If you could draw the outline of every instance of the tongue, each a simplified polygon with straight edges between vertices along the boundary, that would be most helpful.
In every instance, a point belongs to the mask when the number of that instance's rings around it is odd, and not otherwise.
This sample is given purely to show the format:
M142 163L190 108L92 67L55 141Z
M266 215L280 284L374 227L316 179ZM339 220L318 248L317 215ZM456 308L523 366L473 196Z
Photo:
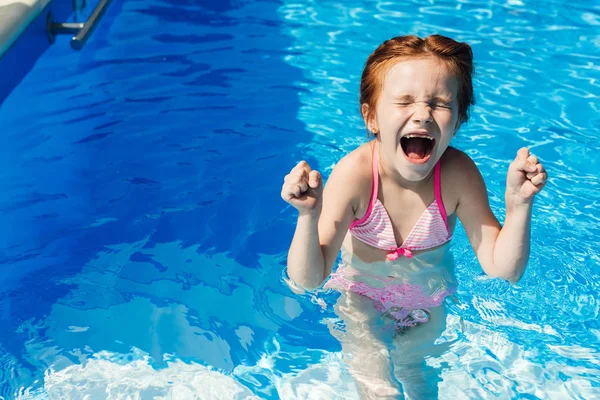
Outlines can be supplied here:
M407 139L405 147L405 152L408 158L415 159L422 159L426 156L428 145L429 139L411 138L412 139Z

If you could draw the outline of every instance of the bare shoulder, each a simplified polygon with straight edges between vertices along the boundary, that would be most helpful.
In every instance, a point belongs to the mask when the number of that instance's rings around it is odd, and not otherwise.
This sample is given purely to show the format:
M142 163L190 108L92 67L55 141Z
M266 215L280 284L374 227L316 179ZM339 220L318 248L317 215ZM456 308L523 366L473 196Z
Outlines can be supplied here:
M462 182L468 183L469 179L481 176L478 168L472 159L464 152L453 147L448 147L441 159L441 165L444 175L455 184L459 184Z
M371 180L372 152L373 141L362 145L342 158L336 165L334 169L336 174L347 179L350 179L357 183L363 179Z
M480 173L478 168L472 159L467 154L462 151L452 147L448 147L441 159L441 167L442 191L444 202L449 212L456 210L459 204L463 203L475 193L485 193L485 184Z
M338 198L342 197L352 202L352 208L356 212L362 209L362 204L368 204L370 197L372 178L372 152L374 140L364 144L345 156L337 163L328 179L325 187L327 192Z

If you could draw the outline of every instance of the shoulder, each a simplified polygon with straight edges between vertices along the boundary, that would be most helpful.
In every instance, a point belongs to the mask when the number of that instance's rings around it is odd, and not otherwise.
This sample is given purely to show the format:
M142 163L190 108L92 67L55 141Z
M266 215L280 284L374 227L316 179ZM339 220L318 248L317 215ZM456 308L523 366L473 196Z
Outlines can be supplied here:
M472 159L464 152L453 147L448 147L441 159L441 164L442 174L445 175L444 180L447 178L453 182L453 184L459 184L472 178L480 176L480 173L478 168Z
M327 180L326 190L333 192L335 197L339 199L342 198L352 202L352 207L355 212L362 208L363 203L368 204L370 198L372 181L372 152L374 141L369 141L345 156L336 164Z
M441 159L441 183L444 201L448 200L447 206L452 205L452 209L456 210L459 204L472 197L479 197L486 193L485 183L477 166L470 156L462 151L450 146L445 152Z
M372 152L374 141L372 141L362 145L350 153L345 156L335 165L334 170L338 175L348 178L352 178L360 180L362 178L366 178L371 179L372 171Z

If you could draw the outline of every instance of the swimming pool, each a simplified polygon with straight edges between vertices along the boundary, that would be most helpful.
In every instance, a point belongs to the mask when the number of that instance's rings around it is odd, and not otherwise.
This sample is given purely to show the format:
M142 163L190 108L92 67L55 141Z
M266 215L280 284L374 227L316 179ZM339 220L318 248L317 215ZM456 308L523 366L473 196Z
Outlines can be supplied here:
M537 200L533 218L532 255L526 274L517 286L484 277L459 226L451 249L457 261L458 303L448 305L450 314L444 340L455 341L446 354L429 360L441 373L440 398L591 398L600 396L600 299L598 239L600 234L598 157L600 133L599 7L592 3L549 2L539 10L520 0L501 2L302 1L230 1L215 2L116 0L82 52L73 52L61 36L2 104L0 119L4 141L2 148L0 319L0 397L59 398L89 394L91 398L122 397L207 398L356 398L353 383L343 363L339 344L329 332L339 324L331 307L337 295L329 291L298 297L283 284L282 273L296 215L278 196L283 177L294 163L305 157L327 175L338 158L366 139L357 105L359 76L368 53L381 41L393 35L442 33L470 43L475 53L477 106L452 143L475 159L486 180L493 209L502 221L505 171L518 148L527 144L543 161L552 178Z

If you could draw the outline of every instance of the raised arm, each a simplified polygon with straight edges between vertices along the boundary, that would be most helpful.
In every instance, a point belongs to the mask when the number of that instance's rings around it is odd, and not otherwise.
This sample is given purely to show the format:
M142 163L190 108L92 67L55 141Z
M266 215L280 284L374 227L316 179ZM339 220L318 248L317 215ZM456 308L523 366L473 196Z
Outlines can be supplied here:
M288 275L297 285L309 290L319 287L330 274L344 238L350 224L354 218L354 195L357 182L353 182L349 163L345 157L334 169L328 180L324 190L322 180L319 172L311 169L307 162L301 162L286 176L282 191L282 198L298 210L298 219L294 236L288 254Z
M487 275L506 279L514 283L522 277L529 258L531 217L534 197L545 186L547 175L543 167L534 156L530 156L527 148L520 149L515 160L509 167L505 196L506 208L506 219L502 228L490 209L485 184L478 169L469 157L464 155L461 160L461 171L464 177L460 185L462 189L456 212L464 227L482 268Z

